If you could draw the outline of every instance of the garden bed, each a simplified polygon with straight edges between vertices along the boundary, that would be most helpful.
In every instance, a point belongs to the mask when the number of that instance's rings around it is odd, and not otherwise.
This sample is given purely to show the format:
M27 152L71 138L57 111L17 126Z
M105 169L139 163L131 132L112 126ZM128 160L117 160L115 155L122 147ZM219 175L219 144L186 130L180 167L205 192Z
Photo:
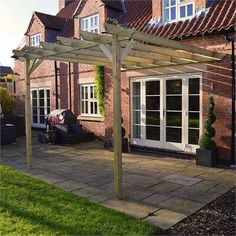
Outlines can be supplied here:
M235 225L236 221L235 206L235 187L199 211L192 215L186 218L182 221L178 223L163 233L165 235L228 235L235 235L236 231Z

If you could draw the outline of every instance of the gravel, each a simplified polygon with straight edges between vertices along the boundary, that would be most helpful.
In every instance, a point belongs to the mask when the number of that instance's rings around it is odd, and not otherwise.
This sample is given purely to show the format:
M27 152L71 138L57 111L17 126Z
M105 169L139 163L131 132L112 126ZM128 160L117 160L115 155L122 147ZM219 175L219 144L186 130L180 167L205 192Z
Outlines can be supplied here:
M221 196L211 203L192 215L186 218L182 221L178 223L163 233L165 235L208 235L236 235L236 219L235 200L236 195L235 188L233 188L226 193Z

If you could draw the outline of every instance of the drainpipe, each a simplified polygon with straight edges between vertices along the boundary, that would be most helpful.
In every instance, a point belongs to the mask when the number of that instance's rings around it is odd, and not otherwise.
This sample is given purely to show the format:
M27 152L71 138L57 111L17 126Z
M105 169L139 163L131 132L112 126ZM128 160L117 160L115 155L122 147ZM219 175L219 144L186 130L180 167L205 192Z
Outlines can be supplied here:
M54 65L55 77L55 95L56 109L58 109L59 108L58 103L58 72L59 68L57 67L57 63L58 62L54 61Z
M231 60L232 78L232 112L231 137L231 165L235 165L235 145L235 40L227 35L226 34L225 38L227 41L231 43Z
M68 66L69 68L68 74L69 72L69 108L71 111L72 107L72 103L71 105L72 102L71 89L71 64L70 61Z

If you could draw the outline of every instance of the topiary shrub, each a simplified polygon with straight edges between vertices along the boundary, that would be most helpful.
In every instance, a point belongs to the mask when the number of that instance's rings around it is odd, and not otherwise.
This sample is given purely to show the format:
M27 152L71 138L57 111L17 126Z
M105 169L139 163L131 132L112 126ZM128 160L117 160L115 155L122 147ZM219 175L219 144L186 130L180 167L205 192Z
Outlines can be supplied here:
M99 111L102 116L104 116L104 67L102 66L96 66L95 69L95 93L98 100Z
M0 87L0 101L2 108L3 115L4 114L11 114L13 110L16 106L16 102L15 98L11 96L7 90L7 89Z
M203 135L199 138L199 142L198 142L201 149L206 150L215 150L216 148L216 143L211 139L215 136L216 130L215 132L215 128L212 127L212 124L214 124L216 120L216 117L214 113L214 106L215 106L213 97L212 95L209 99L209 106L207 116L207 118L204 125L205 131Z

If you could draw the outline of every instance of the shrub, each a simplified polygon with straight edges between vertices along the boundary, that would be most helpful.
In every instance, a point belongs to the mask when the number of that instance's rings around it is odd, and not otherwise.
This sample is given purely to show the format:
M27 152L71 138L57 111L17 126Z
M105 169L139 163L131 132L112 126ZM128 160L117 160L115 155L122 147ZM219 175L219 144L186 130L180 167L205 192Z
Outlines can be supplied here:
M102 116L104 115L104 67L102 66L96 66L95 69L95 90L96 96L98 100L99 111Z
M2 108L3 115L4 114L8 114L13 112L11 111L16 107L16 103L15 98L14 98L8 93L7 89L0 87L0 101Z
M199 145L201 149L208 150L212 150L216 149L216 143L212 139L215 135L216 131L215 130L212 126L212 124L214 124L216 120L216 117L214 113L214 106L215 106L213 97L212 95L209 99L209 106L207 116L207 118L204 125L205 130L204 134L200 137L199 141Z

